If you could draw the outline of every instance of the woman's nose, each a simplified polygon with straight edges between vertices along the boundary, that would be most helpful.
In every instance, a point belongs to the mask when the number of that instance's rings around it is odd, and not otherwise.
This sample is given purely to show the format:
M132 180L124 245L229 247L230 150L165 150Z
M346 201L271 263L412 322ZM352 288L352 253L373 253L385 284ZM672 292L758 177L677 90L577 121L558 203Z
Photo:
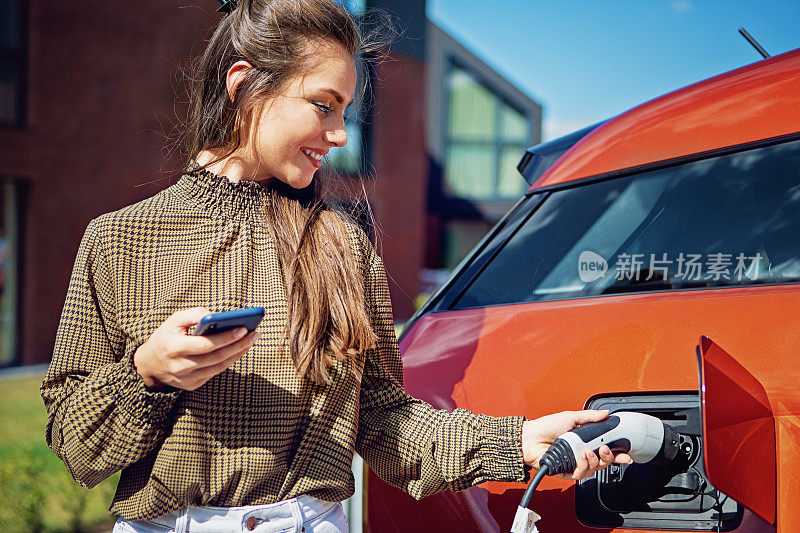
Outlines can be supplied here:
M347 141L347 133L343 123L334 129L327 130L326 134L326 138L327 142L337 147L341 147L346 145Z

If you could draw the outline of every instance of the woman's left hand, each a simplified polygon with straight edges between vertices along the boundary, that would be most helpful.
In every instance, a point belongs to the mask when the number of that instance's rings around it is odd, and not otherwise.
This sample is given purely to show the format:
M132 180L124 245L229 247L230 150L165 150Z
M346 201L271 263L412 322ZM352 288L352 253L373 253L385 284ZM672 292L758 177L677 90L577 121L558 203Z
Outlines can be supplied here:
M583 411L567 411L545 416L537 419L523 422L522 431L522 440L523 460L526 464L538 469L539 461L552 443L562 434L586 423L601 421L608 417L609 411L585 410ZM574 472L555 476L563 479L578 480L593 475L596 471L604 469L613 462L626 464L632 462L631 456L621 453L615 456L607 446L603 444L596 454L589 450L584 454L576 457L577 466Z

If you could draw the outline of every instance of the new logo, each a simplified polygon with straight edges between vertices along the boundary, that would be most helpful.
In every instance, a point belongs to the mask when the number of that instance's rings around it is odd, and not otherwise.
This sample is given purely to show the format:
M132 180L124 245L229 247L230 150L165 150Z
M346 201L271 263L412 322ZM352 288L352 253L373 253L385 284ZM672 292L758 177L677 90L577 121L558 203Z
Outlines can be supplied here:
M582 282L587 283L594 281L604 276L608 269L608 262L602 257L594 252L586 250L582 252L579 257L578 264L578 273Z

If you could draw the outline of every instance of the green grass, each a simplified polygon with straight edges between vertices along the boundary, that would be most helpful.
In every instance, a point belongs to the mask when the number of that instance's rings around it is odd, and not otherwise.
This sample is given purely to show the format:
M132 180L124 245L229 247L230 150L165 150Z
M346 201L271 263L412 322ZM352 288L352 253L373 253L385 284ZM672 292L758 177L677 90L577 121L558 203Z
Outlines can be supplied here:
M38 390L43 376L0 378L2 397L0 404L0 529L3 533L32 532L53 533L110 531L115 519L107 513L118 479L118 474L104 481L92 490L86 490L75 483L58 457L47 447L44 436L46 412Z

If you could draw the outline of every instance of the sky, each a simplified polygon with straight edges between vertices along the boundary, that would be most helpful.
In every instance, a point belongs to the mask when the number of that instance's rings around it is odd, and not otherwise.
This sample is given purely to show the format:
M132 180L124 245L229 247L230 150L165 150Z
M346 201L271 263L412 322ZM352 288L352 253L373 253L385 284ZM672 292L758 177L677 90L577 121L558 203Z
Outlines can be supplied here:
M741 25L773 56L800 47L800 0L497 0L493 2L470 0L427 0L428 17L527 94L543 106L543 140L549 140L620 113L645 101L695 82L759 60L761 56L737 31Z

